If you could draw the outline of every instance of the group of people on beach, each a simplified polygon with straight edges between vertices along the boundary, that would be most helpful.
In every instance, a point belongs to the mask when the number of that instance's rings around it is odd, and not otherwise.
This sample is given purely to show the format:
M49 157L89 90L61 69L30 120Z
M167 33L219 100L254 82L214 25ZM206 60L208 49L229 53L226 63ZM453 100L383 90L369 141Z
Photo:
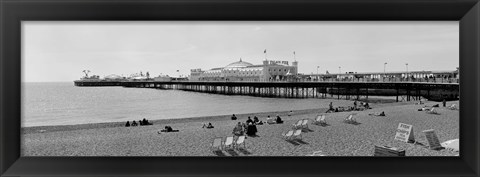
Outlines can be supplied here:
M244 123L238 122L236 126L234 128L232 133L236 136L241 136L245 134L249 136L256 136L256 134L258 131L256 125L251 122L247 123Z
M371 109L371 108L368 102L362 102L358 103L357 100L354 100L353 104L354 106L343 107L341 106L335 108L334 109L332 101L331 103L330 101L329 108L326 112L327 113L339 112L356 111L362 111L367 109Z
M145 118L142 119L144 120L139 120L138 123L139 121L138 125L137 123L134 119L131 125L129 121L127 121L127 123L125 125L125 127L136 126L141 125L139 126L152 125L154 124L150 122Z

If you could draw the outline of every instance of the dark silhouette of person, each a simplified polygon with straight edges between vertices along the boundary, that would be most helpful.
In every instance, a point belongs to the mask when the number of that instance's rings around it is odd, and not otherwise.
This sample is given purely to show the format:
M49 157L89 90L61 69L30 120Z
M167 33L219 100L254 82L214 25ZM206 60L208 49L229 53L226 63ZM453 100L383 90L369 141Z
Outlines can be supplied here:
M143 125L152 125L152 123L151 123L145 118L144 117L142 121Z
M253 120L249 117L251 116L249 116L246 122L247 124L252 123L253 123Z
M211 129L209 128L214 128L214 126L209 122L206 128Z
M256 124L260 122L259 121L258 117L254 116L253 122Z
M143 126L144 125L142 121L140 120L138 121L140 126Z
M276 123L279 124L283 123L283 121L280 117L280 116L277 115L276 119Z
M334 110L333 105L333 103L331 101L329 105L329 110Z
M446 99L443 99L443 107L446 107Z
M231 118L231 120L236 120L237 118L234 113Z
M383 110L379 115L380 116L386 116Z
M134 121L136 120L134 120L131 125L132 126L137 126L138 124Z
M247 134L249 136L255 136L257 132L257 128L256 127L253 123L249 123L247 127L246 135Z
M130 127L130 124L128 120L125 126L127 127Z

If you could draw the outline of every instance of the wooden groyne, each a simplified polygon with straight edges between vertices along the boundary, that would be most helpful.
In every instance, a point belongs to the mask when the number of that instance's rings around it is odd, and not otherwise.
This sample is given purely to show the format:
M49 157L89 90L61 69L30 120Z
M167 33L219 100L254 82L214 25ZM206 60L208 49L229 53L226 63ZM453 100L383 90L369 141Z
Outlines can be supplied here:
M364 98L368 99L368 96L396 96L396 101L407 101L418 100L424 98L435 101L450 100L457 100L459 96L459 83L433 83L411 82L312 82L205 82L183 81L166 81L162 82L156 81L74 81L75 86L88 86L92 87L101 86L117 86L143 88L170 89L228 95L244 95L264 97L293 98L322 98L333 97L339 99L359 99Z

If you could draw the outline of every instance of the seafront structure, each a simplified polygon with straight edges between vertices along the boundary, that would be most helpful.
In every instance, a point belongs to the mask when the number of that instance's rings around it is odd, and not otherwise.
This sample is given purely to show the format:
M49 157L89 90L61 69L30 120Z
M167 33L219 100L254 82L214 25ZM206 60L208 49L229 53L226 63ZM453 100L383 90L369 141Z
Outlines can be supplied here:
M290 66L288 61L264 60L263 64L255 65L248 62L243 61L241 59L238 61L230 64L224 67L214 68L209 70L195 69L191 69L191 73L189 79L191 81L286 81L290 78L298 74L298 62L295 60Z

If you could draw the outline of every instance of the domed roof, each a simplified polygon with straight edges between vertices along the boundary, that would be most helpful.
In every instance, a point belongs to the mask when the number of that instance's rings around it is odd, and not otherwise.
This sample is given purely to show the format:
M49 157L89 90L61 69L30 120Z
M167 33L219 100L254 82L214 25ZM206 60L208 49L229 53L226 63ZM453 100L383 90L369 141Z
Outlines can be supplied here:
M246 62L242 61L242 59L239 59L241 60L230 64L225 67L226 68L236 68L243 67L252 66L253 64Z

